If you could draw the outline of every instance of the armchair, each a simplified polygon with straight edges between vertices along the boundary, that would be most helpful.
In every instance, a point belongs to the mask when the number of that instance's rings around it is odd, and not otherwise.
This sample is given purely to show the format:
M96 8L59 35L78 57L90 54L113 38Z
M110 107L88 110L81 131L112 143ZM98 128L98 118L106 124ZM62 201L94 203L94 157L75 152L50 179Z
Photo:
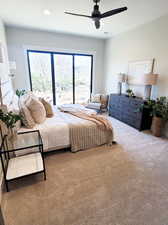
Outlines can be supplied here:
M106 112L108 107L108 102L109 96L107 95L99 94L95 94L97 95L92 95L91 99L86 106L86 108L94 109L95 110L101 113L102 112Z

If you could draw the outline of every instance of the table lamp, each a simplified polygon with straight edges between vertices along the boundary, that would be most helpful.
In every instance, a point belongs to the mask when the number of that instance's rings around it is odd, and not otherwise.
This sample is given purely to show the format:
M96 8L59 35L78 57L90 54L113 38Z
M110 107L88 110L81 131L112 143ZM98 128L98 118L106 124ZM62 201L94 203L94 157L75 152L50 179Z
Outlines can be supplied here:
M9 61L9 68L10 72L9 76L12 78L16 77L15 76L16 68L16 62L14 61Z
M123 73L119 73L117 76L118 86L118 94L121 95L122 93L122 83L128 82L127 81L127 75Z
M143 79L143 83L145 86L145 99L150 99L151 95L152 86L157 84L158 74L148 73L149 74L144 74Z

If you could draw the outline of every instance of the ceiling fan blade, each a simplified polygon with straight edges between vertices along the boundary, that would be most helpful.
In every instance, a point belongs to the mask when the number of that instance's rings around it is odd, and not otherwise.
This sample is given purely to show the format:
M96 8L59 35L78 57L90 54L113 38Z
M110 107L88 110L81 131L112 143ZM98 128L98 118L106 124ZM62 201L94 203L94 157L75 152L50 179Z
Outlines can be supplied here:
M66 14L76 16L89 18L93 18L92 17L87 15L79 14L68 12L63 12Z
M122 12L128 9L126 8L128 7L121 7L123 8L119 8L111 10L102 14L101 13L101 18L105 18L111 16Z

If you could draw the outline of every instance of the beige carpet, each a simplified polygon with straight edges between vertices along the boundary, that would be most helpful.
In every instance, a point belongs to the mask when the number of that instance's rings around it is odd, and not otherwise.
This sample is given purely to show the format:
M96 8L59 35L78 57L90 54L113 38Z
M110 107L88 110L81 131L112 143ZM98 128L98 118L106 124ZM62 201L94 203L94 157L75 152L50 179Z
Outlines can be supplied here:
M74 154L67 152L63 152L59 154L50 154L46 157L47 177L47 181L43 181L42 176L36 176L18 181L11 186L12 190L8 193L4 193L3 200L3 210L5 217L6 225L168 225L168 141L163 139L156 138L150 135L138 131L116 120L112 120L116 138L119 144L110 148L106 147L102 147L81 152Z

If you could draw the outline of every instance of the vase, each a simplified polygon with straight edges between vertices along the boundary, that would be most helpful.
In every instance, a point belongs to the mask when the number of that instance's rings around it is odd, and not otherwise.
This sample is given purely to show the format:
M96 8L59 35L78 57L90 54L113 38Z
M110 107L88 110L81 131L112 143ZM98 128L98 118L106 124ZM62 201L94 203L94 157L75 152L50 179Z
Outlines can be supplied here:
M160 137L161 136L164 123L164 120L162 118L155 116L154 116L152 120L152 124L151 129L153 135L157 137Z
M16 127L12 128L8 128L8 135L7 133L8 137L7 138L9 147L14 148L14 144L17 139L17 131Z

